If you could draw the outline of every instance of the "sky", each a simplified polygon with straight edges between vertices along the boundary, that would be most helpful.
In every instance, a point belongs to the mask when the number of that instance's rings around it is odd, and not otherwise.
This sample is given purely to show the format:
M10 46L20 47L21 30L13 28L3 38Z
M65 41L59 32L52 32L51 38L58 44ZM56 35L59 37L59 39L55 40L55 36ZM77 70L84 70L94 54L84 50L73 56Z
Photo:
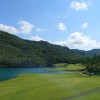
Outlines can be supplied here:
M100 38L99 40L100 34L100 12L99 14L100 6L100 0L0 0L0 30L5 31L20 37L21 38L30 40L35 41L41 41L39 40L47 41L53 44L61 45L62 46L66 46L72 49L88 50L100 48Z

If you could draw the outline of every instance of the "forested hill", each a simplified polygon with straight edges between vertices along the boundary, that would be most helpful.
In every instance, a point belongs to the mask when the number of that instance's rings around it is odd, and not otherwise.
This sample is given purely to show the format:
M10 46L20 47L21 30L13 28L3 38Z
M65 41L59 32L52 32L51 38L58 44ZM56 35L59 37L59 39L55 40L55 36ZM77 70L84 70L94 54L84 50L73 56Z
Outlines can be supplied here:
M63 47L58 45L54 45L44 41L31 41L22 39L14 35L8 34L10 33L0 31L0 67L42 67L51 66L55 63L61 63L65 62L72 63L78 58L80 58L80 55L74 52L68 48L67 47Z
M95 55L100 55L100 49L95 49L87 51L75 49L72 49L72 51L82 56L86 56L91 57Z

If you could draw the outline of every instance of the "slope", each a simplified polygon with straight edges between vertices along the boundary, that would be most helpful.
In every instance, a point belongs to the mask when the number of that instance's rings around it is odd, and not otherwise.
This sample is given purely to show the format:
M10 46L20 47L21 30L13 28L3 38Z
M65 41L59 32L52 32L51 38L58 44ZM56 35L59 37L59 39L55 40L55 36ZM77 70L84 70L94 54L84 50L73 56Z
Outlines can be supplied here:
M51 44L45 41L31 41L22 39L14 35L10 34L6 32L0 31L0 67L44 67L51 66L55 63L62 63L64 62L71 63L69 62L73 63L76 59L80 57L81 56L77 54L70 50L69 48Z

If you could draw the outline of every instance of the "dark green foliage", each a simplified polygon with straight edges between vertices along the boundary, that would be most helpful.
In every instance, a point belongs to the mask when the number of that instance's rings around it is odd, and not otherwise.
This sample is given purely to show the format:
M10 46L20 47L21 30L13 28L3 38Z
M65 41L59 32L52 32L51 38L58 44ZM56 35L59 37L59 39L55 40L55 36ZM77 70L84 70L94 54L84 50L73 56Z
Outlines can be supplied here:
M86 57L82 59L81 60L81 61L86 67L86 69L89 73L90 71L90 75L92 72L100 72L100 55L95 55L92 57Z
M55 63L62 63L66 62L67 63L75 63L78 61L76 60L80 58L80 55L77 54L70 50L69 48L60 46L58 45L54 45L44 41L38 41L40 42L25 40L13 35L9 34L10 33L0 31L0 67L42 67L51 66Z

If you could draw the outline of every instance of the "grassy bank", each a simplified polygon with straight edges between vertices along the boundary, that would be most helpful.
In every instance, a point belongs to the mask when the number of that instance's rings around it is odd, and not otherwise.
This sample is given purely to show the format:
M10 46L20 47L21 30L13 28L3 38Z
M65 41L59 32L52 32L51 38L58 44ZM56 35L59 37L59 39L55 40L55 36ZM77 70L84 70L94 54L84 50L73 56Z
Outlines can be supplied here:
M75 95L89 91L96 88L100 87L100 77L95 76L89 77L90 76L85 76L79 73L73 73L69 74L26 74L20 75L16 78L1 82L0 83L0 100L64 100L64 99L69 97ZM98 98L94 100L98 100L100 99L97 92L95 94L91 96ZM85 96L83 100L91 100L93 99L88 99L92 97L90 96L92 95L88 95L87 97ZM83 99L79 99L77 100L81 100Z
M71 71L75 71L84 70L85 68L86 67L81 64L70 64L62 63L58 63L60 64L55 64L55 68L53 69L49 69L52 70L62 71L60 70L64 71L68 70Z

